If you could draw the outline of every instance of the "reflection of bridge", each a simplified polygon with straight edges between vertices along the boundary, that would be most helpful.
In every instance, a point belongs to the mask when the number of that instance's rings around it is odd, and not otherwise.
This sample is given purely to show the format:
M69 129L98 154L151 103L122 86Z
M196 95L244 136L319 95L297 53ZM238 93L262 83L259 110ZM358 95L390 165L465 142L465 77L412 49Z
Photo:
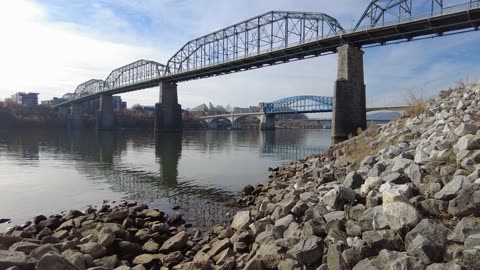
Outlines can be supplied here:
M230 121L232 129L242 129L241 120L248 118L257 118L260 122L259 127L264 130L275 129L275 124L274 119L275 115L285 114L312 113L333 112L333 97L313 96L295 96L268 103L260 103L260 112L242 113L222 114L205 116L199 118L206 121L209 128L218 128L218 120L225 119ZM390 111L403 111L407 106L384 106L382 107L367 107L366 112L387 110Z
M351 30L345 30L336 19L323 13L305 12L289 12L272 11L241 22L188 42L169 59L166 65L146 60L140 60L112 71L105 80L91 80L79 85L74 92L63 96L67 100L58 107L71 106L71 122L74 127L82 127L82 114L79 103L100 97L101 108L97 114L97 129L110 129L114 127L112 103L112 95L154 87L160 85L160 101L155 108L155 131L176 130L181 129L181 108L177 99L177 82L221 75L334 53L339 53L338 74L334 92L332 137L341 141L360 128L366 128L365 90L363 68L363 47L383 45L474 30L478 30L480 23L480 0L371 0L355 28Z

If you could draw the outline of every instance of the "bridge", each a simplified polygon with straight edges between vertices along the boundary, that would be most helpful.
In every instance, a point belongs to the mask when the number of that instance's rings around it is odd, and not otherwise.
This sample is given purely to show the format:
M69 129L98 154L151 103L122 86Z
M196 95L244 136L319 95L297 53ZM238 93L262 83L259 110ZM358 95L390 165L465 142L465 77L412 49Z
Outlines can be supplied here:
M320 113L325 112L333 112L333 97L315 96L295 96L281 99L276 101L267 103L259 102L260 112L238 113L210 115L199 118L206 121L209 128L217 128L219 119L226 119L230 121L232 129L242 129L241 121L246 118L257 118L260 122L259 128L263 130L270 130L275 129L274 119L275 115L290 114ZM392 111L403 111L408 106L383 106L381 107L367 107L366 112L387 110Z
M97 129L112 129L114 125L113 109L111 105L112 95L160 86L160 99L155 108L155 128L157 132L181 129L181 106L178 102L177 93L177 84L181 82L265 67L329 54L338 53L338 73L334 88L332 137L334 141L340 141L355 133L358 128L366 128L365 87L363 69L363 48L393 44L478 30L480 23L480 0L371 0L353 29L344 29L334 17L323 13L309 12L271 11L227 27L188 42L181 48L164 64L148 60L140 60L112 71L105 80L93 79L81 84L72 92L64 95L65 102L57 105L66 113L65 107L70 106L70 118L73 127L82 127L82 114L80 104L85 101L100 98L100 109L97 114Z

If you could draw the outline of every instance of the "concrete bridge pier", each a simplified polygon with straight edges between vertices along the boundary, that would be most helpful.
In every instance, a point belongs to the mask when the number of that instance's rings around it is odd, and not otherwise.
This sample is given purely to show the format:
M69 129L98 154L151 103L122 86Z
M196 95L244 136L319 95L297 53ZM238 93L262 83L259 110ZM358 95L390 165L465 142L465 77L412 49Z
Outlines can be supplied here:
M59 110L59 117L63 118L64 117L68 117L68 115L69 111L67 107L60 107L58 108Z
M182 119L181 106L178 102L177 89L177 83L170 83L160 82L160 102L155 104L155 113L154 128L155 132L178 132L182 130Z
M113 109L113 96L111 95L101 95L100 98L100 107L98 111L96 113L96 129L99 130L113 130L115 126L115 121Z
M260 129L263 130L274 130L275 128L275 124L274 117L276 116L269 114L263 114L260 118Z
M337 81L335 82L334 99L332 118L332 132L331 136L333 144L346 140L351 135L357 135L357 129L361 128L362 130L366 129L366 104L363 63L363 50L350 45L344 45L338 48L338 66Z
M70 128L75 129L84 129L85 127L84 119L83 116L83 112L82 107L80 103L72 103L71 106L71 113L69 117L69 124Z
M238 130L242 129L241 119L236 118L238 119L236 119L232 117L231 121L232 125L232 130Z

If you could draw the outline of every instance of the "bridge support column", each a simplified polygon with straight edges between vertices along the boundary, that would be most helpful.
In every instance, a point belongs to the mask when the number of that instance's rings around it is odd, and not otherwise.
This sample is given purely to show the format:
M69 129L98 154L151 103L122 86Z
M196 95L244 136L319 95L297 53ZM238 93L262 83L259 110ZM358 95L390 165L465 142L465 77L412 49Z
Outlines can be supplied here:
M233 116L230 120L232 124L232 130L238 130L242 129L242 125L239 119L237 119L234 117Z
M98 111L96 113L96 129L99 130L110 130L114 129L115 125L115 121L113 109L113 96L111 95L101 95L100 98L100 107Z
M63 118L64 117L68 117L68 108L66 107L61 107L57 108L59 109L59 117Z
M270 114L265 114L261 117L260 124L260 129L263 130L274 130L275 128L275 126L274 115Z
M348 45L344 45L338 48L338 71L337 80L335 84L334 99L332 119L332 143L337 143L346 140L351 135L356 135L358 128L366 129L366 109L364 76L363 65L363 51L355 47Z
M182 127L182 119L181 106L178 102L177 91L177 83L166 83L162 82L160 85L160 102L155 104L155 113L154 128L155 132L177 132L181 131Z
M75 129L84 129L85 127L85 125L83 117L83 112L82 107L80 103L72 103L71 106L71 113L69 117L69 124L70 128Z

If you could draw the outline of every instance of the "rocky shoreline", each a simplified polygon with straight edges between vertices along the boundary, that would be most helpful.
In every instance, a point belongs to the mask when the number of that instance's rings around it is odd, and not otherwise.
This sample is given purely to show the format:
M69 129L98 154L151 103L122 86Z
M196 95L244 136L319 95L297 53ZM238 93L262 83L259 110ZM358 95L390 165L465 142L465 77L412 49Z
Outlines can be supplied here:
M180 213L168 215L139 203L124 202L111 208L106 206L98 210L72 211L67 214L47 217L37 216L31 224L15 227L5 234L0 234L0 269L119 269L237 269L260 270L266 269L373 270L421 270L480 269L480 107L480 83L440 92L438 99L412 105L401 118L379 128L372 126L358 136L335 146L324 152L271 170L270 181L255 187L245 187L239 203L247 207L233 216L231 224L214 226L205 233L184 222Z

